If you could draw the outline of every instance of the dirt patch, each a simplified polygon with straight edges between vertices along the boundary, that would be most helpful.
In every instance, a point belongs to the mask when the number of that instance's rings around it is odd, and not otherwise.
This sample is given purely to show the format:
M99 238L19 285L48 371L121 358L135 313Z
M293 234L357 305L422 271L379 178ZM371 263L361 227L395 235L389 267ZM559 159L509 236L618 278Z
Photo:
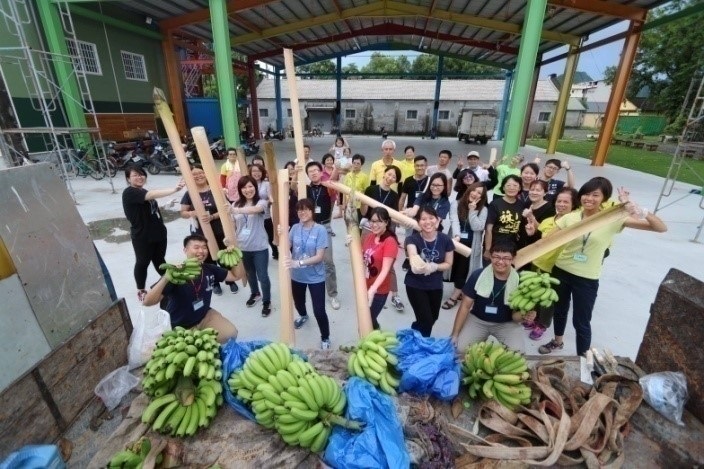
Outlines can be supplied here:
M130 241L130 223L124 218L109 218L111 219L100 220L89 222L87 226L91 235L94 240L103 240L112 243L122 243ZM165 224L180 218L179 212L171 210L163 210L161 211Z

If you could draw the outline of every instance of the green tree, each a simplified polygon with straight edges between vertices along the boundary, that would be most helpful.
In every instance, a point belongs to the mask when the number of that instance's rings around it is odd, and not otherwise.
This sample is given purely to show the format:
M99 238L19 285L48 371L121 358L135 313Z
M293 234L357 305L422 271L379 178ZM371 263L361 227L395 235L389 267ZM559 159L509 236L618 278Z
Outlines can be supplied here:
M374 52L366 65L362 67L361 71L365 73L377 73L398 74L399 79L411 70L411 63L405 55L395 57L385 55L379 52ZM386 78L395 78L391 75Z
M343 74L359 73L359 69L356 63L350 63L350 64L343 66L342 69Z
M704 21L704 13L700 12L646 31L642 34L626 95L633 98L645 87L649 88L651 102L672 120L678 116L692 79L697 71L704 69L704 30L701 26ZM649 14L649 21L673 14L685 8L704 3L704 0L674 0ZM607 70L606 78L612 82L615 74L615 68Z
M501 69L450 57L445 59L443 63L443 71L446 73L455 74L458 76L448 76L444 79L461 79L466 76L483 75L498 75L504 73ZM411 68L411 72L418 74L417 78L422 79L433 79L433 77L427 75L433 75L437 73L438 61L438 56L429 54L421 54L414 59Z
M304 79L335 79L336 65L333 60L323 60L325 61L316 62L296 67L296 74L306 73L312 75L300 77ZM313 76L317 74L325 74L320 76Z

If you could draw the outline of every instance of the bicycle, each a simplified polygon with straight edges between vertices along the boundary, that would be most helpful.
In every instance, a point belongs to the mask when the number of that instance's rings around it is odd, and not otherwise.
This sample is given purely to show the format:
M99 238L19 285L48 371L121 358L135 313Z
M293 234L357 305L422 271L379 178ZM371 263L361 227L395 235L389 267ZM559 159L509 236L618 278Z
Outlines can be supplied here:
M96 180L100 180L104 178L105 174L105 164L101 164L99 159L87 159L88 151L84 147L77 150L71 149L62 154L63 162L66 172L69 177L75 177L79 176L84 177L90 176ZM107 171L112 171L109 167Z

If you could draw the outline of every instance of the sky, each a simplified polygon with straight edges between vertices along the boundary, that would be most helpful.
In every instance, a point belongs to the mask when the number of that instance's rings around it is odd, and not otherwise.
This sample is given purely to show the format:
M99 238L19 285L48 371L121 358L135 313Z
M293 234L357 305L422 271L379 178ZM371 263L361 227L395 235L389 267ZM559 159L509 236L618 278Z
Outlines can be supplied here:
M577 70L588 73L595 80L602 79L607 66L617 65L624 41L620 40L580 54ZM596 33L586 41L585 45L622 32L628 28L628 22L623 21ZM360 68L368 63L374 51L367 51L343 57L342 66L355 62ZM553 73L559 75L564 73L565 59L541 67L540 78L546 78ZM413 51L381 51L384 55L393 56L406 55L411 60L420 53ZM568 47L564 46L546 55L545 59L567 52Z

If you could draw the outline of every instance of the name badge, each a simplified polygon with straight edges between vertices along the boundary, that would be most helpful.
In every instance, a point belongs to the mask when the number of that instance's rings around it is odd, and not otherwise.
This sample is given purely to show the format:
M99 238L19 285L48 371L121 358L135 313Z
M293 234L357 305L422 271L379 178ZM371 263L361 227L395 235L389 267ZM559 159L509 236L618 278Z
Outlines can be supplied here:
M321 208L320 206L316 206L314 212L314 213L319 214L321 213Z
M461 232L460 234L460 238L463 239L468 239L469 235L468 237L468 232Z
M243 228L240 233L241 237L249 237L251 233L251 229L249 228Z
M485 308L485 313L487 314L496 315L498 312L498 307L494 306L487 305Z
M415 194L416 199L422 196L423 192L421 191L416 191Z
M204 301L201 299L193 302L193 310L196 311L204 307Z
M581 253L577 253L573 255L573 260L576 262L584 263L587 262L588 258L585 254Z

